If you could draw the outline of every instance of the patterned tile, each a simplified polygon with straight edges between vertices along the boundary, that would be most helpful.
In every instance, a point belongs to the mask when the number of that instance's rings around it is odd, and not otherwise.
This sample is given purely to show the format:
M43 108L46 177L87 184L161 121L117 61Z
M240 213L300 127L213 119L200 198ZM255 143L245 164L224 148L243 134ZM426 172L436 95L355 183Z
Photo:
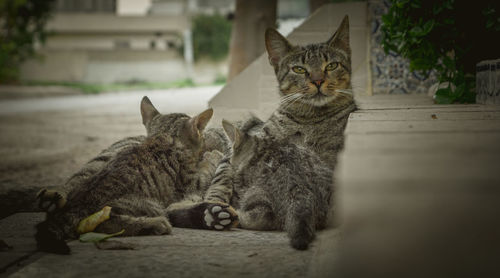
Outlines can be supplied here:
M436 75L431 73L428 77L418 72L411 72L409 69L409 61L405 59L393 52L385 53L381 44L382 36L381 28L382 22L381 18L383 14L387 13L391 3L387 0L370 0L368 3L368 11L371 23L370 45L370 63L372 78L372 84L373 94L404 94L413 93L426 94L430 86L437 82Z

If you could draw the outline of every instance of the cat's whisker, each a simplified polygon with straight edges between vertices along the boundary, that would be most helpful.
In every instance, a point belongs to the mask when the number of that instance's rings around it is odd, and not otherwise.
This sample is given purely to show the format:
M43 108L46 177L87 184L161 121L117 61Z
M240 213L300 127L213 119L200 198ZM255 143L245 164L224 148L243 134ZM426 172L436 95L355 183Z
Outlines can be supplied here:
M290 98L286 100L281 102L280 105L282 106L286 106L290 103L294 101L297 97L293 97L295 98Z
M353 94L352 90L344 89L336 89L335 92L348 95L351 96L353 96Z
M299 94L298 93L294 93L290 95L284 96L280 101L281 104L284 104L288 102L293 100L299 96Z
M296 102L304 96L302 95L298 95L298 96L284 104L281 105L281 107L285 109L292 105L292 104Z

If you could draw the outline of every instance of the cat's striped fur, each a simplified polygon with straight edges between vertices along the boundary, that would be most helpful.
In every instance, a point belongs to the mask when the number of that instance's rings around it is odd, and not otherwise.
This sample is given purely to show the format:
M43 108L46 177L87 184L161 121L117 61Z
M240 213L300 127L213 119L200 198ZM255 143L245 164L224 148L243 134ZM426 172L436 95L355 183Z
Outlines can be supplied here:
M43 211L51 212L57 209L60 209L65 206L66 202L67 194L75 187L86 182L98 172L104 168L106 164L114 158L118 153L124 149L138 145L144 142L147 136L137 136L133 137L128 137L120 140L114 143L89 161L79 170L75 173L66 181L64 185L57 187L57 189L51 189L43 188L37 195L37 200L39 208Z
M223 159L217 169L212 184L205 195L205 201L229 203L237 210L238 217L242 228L260 230L283 230L287 232L292 246L298 249L306 249L314 237L316 229L325 228L332 192L333 174L330 168L315 154L305 147L269 137L259 137L249 134L244 130L240 130L227 122L223 122L224 128L232 144L232 154Z
M226 202L237 208L241 227L260 230L279 229L287 231L291 239L292 246L298 249L306 248L314 236L315 229L323 227L326 223L327 215L333 211L330 202L330 195L333 190L333 172L338 154L342 148L344 139L343 133L350 113L355 110L351 82L351 53L349 43L349 26L347 15L335 34L327 42L302 46L294 46L274 30L269 29L266 33L266 46L271 64L274 68L278 80L281 97L280 106L265 123L259 123L254 119L249 120L250 124L240 130L227 123L224 128L233 145L233 154L229 154L218 167L213 181L205 196L207 202L219 201Z
M274 68L279 85L279 92L281 96L280 106L264 124L254 124L250 133L265 137L270 135L277 139L281 139L305 146L316 152L333 169L336 163L337 155L342 148L344 139L343 134L349 114L356 109L352 93L351 76L351 52L349 44L349 23L347 15L333 36L326 42L301 46L293 45L289 42L275 30L268 29L266 33L266 46L271 64ZM225 148L222 129L217 130L210 130L210 134L219 139L207 141L208 149L217 149L222 152ZM298 73L293 70L297 67L302 68L305 73ZM254 116L249 122L257 122Z
M100 210L105 206L112 206L110 219L97 226L96 232L113 233L125 229L124 235L167 234L171 232L171 226L167 218L166 208L172 203L182 200L185 196L206 191L207 182L211 177L215 167L213 162L204 160L202 132L214 112L209 109L192 118L181 113L161 115L146 97L141 101L141 112L148 135L144 138L122 140L108 149L109 153L102 152L94 162L101 161L106 163L101 165L89 163L86 168L70 180L72 186L67 194L67 202L63 207L48 213L46 220L37 225L36 241L40 250L61 253L68 253L69 249L63 240L77 238L76 226L84 218ZM98 166L95 170L89 166ZM208 173L210 177L202 177Z
M266 33L266 45L270 61L275 71L279 84L279 91L282 97L280 106L274 114L266 122L261 130L269 132L272 136L309 147L317 153L333 169L336 163L337 154L343 147L343 133L350 112L356 110L352 94L351 75L351 52L349 44L349 24L347 15L343 20L335 34L325 43L312 44L305 46L294 46L278 33L270 28ZM296 73L297 67L303 69L304 73Z

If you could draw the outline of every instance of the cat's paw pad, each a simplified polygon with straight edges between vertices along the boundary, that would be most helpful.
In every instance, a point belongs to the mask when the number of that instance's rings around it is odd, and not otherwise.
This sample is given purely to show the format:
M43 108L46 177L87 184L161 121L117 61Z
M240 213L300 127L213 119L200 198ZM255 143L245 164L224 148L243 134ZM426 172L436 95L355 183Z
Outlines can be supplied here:
M39 191L36 196L36 200L38 208L43 211L50 213L55 211L64 207L66 203L66 199L64 195L61 193L57 191L53 190L49 190L44 188Z
M167 218L163 217L151 217L153 218L148 218L144 221L143 226L140 232L141 235L158 235L171 234L172 230L172 227Z
M227 230L238 225L238 217L236 211L230 206L226 204L212 203L207 205L206 209L204 211L204 216L203 220L207 228L215 230Z

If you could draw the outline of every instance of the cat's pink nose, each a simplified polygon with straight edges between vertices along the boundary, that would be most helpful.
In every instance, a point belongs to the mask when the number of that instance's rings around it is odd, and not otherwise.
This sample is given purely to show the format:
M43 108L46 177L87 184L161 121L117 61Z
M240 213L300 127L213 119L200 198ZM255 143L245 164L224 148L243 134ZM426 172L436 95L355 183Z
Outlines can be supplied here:
M320 79L321 80L317 80L311 81L319 88L320 87L323 82L324 84L324 80Z

